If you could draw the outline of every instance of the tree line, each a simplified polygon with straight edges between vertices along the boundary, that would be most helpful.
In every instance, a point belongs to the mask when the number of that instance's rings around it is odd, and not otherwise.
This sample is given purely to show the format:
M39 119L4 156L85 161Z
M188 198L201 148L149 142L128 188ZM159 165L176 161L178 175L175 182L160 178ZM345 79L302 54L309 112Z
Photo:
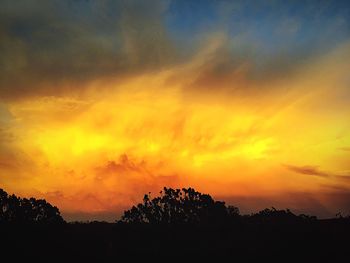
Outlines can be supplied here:
M270 223L293 222L308 222L317 221L316 217L303 214L297 216L288 209L284 210L280 210L273 208L268 208L250 215L241 215L238 207L227 205L221 201L216 201L208 194L203 194L192 188L175 189L164 187L159 196L152 198L151 193L145 194L142 202L125 211L120 220L115 221L118 223L125 224L175 225L212 225L227 224L237 222ZM65 222L60 213L59 209L43 199L28 198L23 198L8 194L2 189L0 189L0 222L29 223L61 223ZM336 218L349 219L349 216L344 217L339 213Z

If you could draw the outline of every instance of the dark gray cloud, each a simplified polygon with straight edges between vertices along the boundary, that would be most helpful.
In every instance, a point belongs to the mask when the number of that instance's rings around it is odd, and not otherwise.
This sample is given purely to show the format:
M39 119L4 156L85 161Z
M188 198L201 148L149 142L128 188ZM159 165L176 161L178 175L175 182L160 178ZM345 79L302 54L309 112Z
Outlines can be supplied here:
M105 78L122 79L128 76L145 72L152 72L193 58L206 43L209 35L220 32L227 36L227 40L221 49L196 72L194 82L189 88L205 87L212 90L216 90L225 83L235 83L234 73L244 64L250 64L248 78L257 82L268 79L289 78L291 73L311 57L321 55L327 48L332 48L348 37L348 9L339 4L330 4L326 1L311 1L307 4L299 4L292 1L269 1L258 4L245 1L236 1L232 4L225 1L192 2L171 0L167 1L107 0L96 1L88 0L34 0L22 1L0 0L0 99L12 99L33 95L42 96L67 94L78 92L88 82L97 78Z
M4 171L14 169L16 169L18 164L17 163L16 157L14 153L14 151L10 145L15 139L15 135L11 132L10 127L13 121L13 117L9 111L2 105L0 103L0 171ZM3 176L4 175L0 176L0 180L1 180Z
M97 77L110 76L119 77L141 71L150 70L171 63L174 56L173 48L163 25L163 14L168 4L163 1L44 1L37 0L17 2L2 0L0 12L0 93L2 98L19 97L29 95L46 95L59 94ZM70 83L63 91L62 83Z

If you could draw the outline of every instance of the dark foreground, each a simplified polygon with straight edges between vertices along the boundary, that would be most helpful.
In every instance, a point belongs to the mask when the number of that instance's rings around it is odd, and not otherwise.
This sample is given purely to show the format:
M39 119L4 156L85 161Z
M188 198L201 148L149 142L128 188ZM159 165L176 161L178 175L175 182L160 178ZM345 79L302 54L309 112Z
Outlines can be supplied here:
M264 262L274 261L283 262L349 262L350 219L333 219L298 223L284 222L279 223L264 222L260 223L238 222L234 224L210 226L188 225L177 226L165 225L151 225L96 223L83 224L83 223L51 225L39 224L1 224L0 229L2 258L9 258L8 262L25 260L21 262L33 262L28 260L51 262L124 262L124 259L141 259L146 262L149 260L166 262L177 259L182 261L193 260L215 259L215 262L244 262L248 260L254 260Z

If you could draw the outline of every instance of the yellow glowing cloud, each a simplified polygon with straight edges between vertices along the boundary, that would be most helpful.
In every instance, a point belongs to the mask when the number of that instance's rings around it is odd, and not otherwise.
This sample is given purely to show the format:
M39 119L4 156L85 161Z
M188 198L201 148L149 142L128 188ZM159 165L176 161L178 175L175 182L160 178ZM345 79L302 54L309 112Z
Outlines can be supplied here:
M164 185L193 185L217 195L263 195L292 191L321 191L323 186L337 183L336 177L325 178L297 174L285 168L284 164L320 166L334 174L347 174L350 168L344 160L346 152L338 149L350 146L350 108L340 96L347 91L347 76L346 63L338 58L350 55L347 45L322 59L311 63L287 80L278 82L260 83L245 81L247 91L243 93L236 83L228 83L218 94L208 93L200 89L191 90L191 80L209 55L216 51L214 46L184 66L131 78L120 82L108 82L104 80L97 80L91 84L84 95L78 100L71 97L63 98L50 97L12 103L9 108L16 121L10 131L18 138L12 145L31 160L32 168L20 167L21 173L31 175L18 179L6 179L6 186L12 191L22 191L26 194L43 195L66 211L84 211L91 212L111 210L130 205L144 192L158 190ZM241 72L236 78L242 79ZM264 95L264 88L268 94Z

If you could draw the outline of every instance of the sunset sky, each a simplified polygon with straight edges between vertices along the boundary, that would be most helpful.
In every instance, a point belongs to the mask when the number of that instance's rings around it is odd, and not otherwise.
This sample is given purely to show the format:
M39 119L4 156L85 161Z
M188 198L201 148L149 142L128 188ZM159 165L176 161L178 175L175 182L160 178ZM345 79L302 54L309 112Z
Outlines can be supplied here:
M348 1L290 1L286 0L246 1L191 1L187 0L143 1L36 0L24 1L0 0L0 188L20 196L43 198L59 207L66 220L115 220L130 206L141 201L144 193L158 194L162 187L190 187L241 208L242 213L251 213L267 207L290 208L293 212L313 214L322 217L333 217L337 212L350 213L350 5Z

